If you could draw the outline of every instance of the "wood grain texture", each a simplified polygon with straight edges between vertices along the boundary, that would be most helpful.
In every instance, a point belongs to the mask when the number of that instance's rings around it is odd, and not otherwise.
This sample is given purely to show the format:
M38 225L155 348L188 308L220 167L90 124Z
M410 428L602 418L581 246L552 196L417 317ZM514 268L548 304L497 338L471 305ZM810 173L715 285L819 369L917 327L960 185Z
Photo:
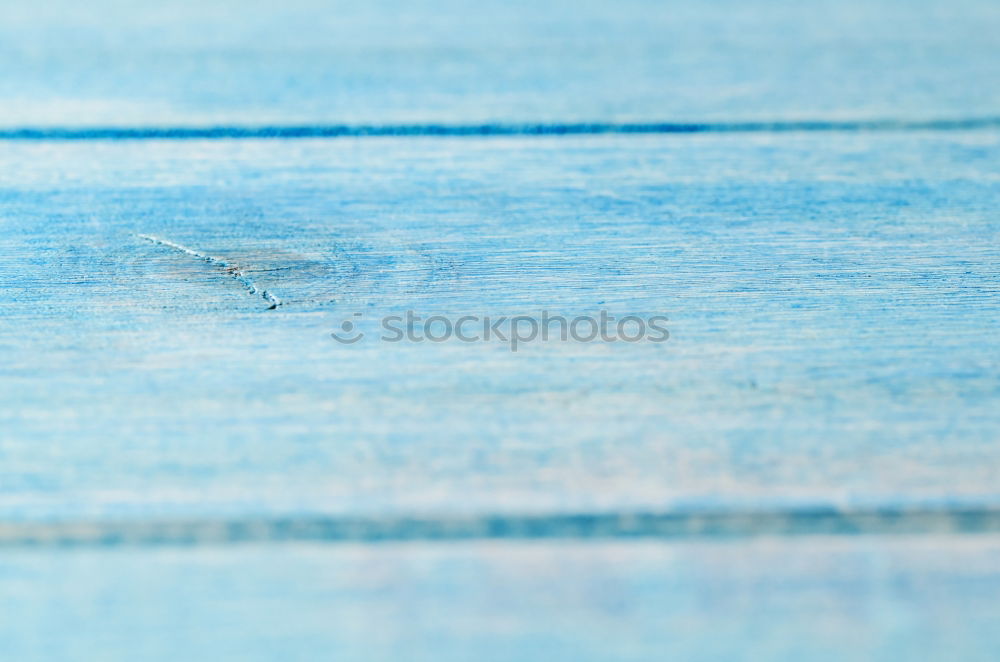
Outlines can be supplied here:
M173 0L152 4L8 1L0 5L0 652L2 660L730 660L994 660L1000 512L1000 219L1000 5L990 0L669 2L368 2ZM433 343L380 343L379 318L408 311L452 315L668 315L667 343ZM330 338L346 319L367 335L354 346ZM622 123L667 123L644 135L627 135Z
M55 144L10 146L6 159L36 167L6 168L5 298L2 304L4 454L10 474L0 504L7 518L111 516L560 512L670 509L677 507L862 507L996 503L999 354L993 342L998 320L997 131L895 135L642 137ZM425 315L597 314L667 314L672 338L664 344L534 343L513 352L504 343L383 343L378 319L410 308ZM215 264L141 236L161 237L235 265L284 304L276 310ZM356 319L370 338L350 347L328 336L345 319Z
M655 0L544 2L508 1L332 2L312 0L269 2L170 0L151 6L114 0L38 2L11 0L0 11L0 126L121 125L127 126L249 124L554 121L664 121L960 117L1000 114L1000 58L995 57L1000 10L992 0L911 0L660 2Z

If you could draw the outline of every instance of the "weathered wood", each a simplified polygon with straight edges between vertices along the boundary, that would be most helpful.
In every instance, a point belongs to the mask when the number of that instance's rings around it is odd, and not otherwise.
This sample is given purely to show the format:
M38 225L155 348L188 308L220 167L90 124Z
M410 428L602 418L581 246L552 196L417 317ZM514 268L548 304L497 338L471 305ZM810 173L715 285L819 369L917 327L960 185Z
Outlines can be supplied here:
M829 661L851 659L990 660L1000 643L997 631L1000 541L996 538L823 538L762 540L751 543L573 543L203 547L148 550L39 550L4 553L0 565L4 589L0 627L0 651L6 659L97 659L109 661L200 659L260 661L313 659L453 661L478 660L717 660L721 659Z
M0 9L0 126L104 125L122 126L262 124L552 121L557 122L620 120L665 121L960 117L1000 114L1000 58L995 57L1000 11L992 0L899 0L663 2L648 0L530 2L523 0L364 2L301 0L258 3L239 0L166 0L153 6L107 0L90 2L9 0Z
M9 660L610 660L994 660L996 649L1000 432L1000 204L1000 5L989 0L847 1L352 3L173 0L152 4L9 1L0 6L0 659ZM379 343L379 318L409 310L426 315L667 314L667 343L432 343ZM368 336L349 346L330 337L346 321Z
M296 141L16 144L4 151L5 197L2 417L6 474L0 506L4 518L338 514L660 511L678 508L864 507L995 503L998 459L998 268L996 163L1000 162L1000 133L979 131L911 134ZM514 352L504 343L383 343L378 319L407 310L453 315L582 314L666 314L671 338L667 343L531 343ZM370 335L357 345L339 345L329 336L346 318ZM253 293L227 267L252 278ZM283 302L271 311L264 290Z

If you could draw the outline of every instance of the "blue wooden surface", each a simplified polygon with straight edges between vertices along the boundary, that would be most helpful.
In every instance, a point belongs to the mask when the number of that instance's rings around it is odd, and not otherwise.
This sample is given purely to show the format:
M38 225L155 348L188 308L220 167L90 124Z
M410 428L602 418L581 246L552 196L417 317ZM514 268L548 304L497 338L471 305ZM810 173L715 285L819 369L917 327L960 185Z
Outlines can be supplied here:
M5 455L12 470L0 506L5 517L409 512L660 509L679 506L991 504L996 499L998 352L989 339L997 330L997 186L990 165L1000 161L1000 132L963 133L516 139L66 143L9 145L4 276L11 285L3 302ZM672 337L666 344L532 344L512 353L504 343L385 344L378 341L378 317L410 308L427 315L613 312L668 315ZM151 234L239 264L285 304L276 310L201 259L142 239ZM343 347L327 335L358 310L371 340Z
M0 124L8 126L214 124L345 122L355 123L420 122L666 120L904 117L997 115L1000 111L1000 64L995 52L1000 10L992 0L810 0L726 0L708 3L645 0L528 2L524 0L377 2L170 0L152 6L112 0L90 2L10 0L0 7Z
M759 3L371 4L173 2L157 6L5 3L0 10L0 589L0 656L25 660L134 659L988 659L995 650L1000 402L1000 244L997 240L1000 167L999 7L992 2ZM370 126L606 122L789 122L842 122L826 131L756 130L638 135L365 137L249 140L55 140L60 129L283 126ZM385 344L375 339L379 317L411 309L428 314L666 314L671 337L665 344L533 343L513 353L502 343ZM358 311L366 341L342 346L328 335ZM851 130L870 119L887 120L893 130ZM10 139L27 126L40 130L33 140Z
M6 551L0 568L6 613L0 624L0 651L6 659L134 660L219 659L248 661L337 659L393 661L538 660L766 660L839 662L843 660L936 660L993 661L998 645L1000 539L990 537L808 538L730 543L695 542L515 543L158 548L137 553L130 549Z

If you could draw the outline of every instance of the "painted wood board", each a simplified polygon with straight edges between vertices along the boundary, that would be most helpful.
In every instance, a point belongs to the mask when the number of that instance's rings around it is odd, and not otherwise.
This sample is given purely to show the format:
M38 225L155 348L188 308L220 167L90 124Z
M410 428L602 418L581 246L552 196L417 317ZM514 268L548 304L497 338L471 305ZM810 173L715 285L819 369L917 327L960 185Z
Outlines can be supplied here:
M998 322L997 170L1000 133L989 131L884 134L186 142L13 143L4 152L3 312L0 323L5 475L0 510L7 519L332 515L606 513L701 508L855 508L996 505L999 353L993 340ZM512 351L510 342L382 342L381 318L411 310L424 316L599 315L666 315L670 338L664 343L533 342ZM182 249L234 265L283 303L277 309L222 267ZM368 336L346 346L330 337L347 319Z
M864 0L799 2L764 0L711 2L594 1L524 2L322 2L315 0L268 2L168 0L153 7L114 0L37 2L11 0L0 11L0 126L138 126L350 123L358 124L522 122L691 121L967 118L1000 114L1000 69L995 36L1000 30L1000 8L989 0Z
M695 542L672 544L649 542L286 546L186 547L143 550L109 549L6 551L0 564L5 599L0 607L0 650L6 659L201 660L347 659L352 660L642 660L670 658L701 661L724 659L809 661L992 660L999 643L997 633L1000 541L994 536L962 538L923 536L914 538L814 538L761 540L748 543Z
M986 660L995 658L1000 400L998 205L1000 166L1000 6L986 0L842 2L319 3L315 2L26 3L0 5L0 658L21 660L522 659ZM380 342L380 319L410 310L424 316L667 315L666 343L500 342ZM365 339L346 346L330 337L347 321Z

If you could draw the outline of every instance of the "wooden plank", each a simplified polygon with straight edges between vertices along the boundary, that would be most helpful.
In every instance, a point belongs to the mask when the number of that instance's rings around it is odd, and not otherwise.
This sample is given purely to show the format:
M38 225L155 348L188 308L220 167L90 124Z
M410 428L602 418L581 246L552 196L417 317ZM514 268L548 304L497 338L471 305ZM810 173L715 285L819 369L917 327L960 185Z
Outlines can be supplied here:
M113 0L35 2L12 0L0 8L0 126L122 125L126 126L348 123L352 124L607 121L670 121L965 117L1000 113L1000 66L994 37L1000 30L1000 8L990 0L850 0L802 3L762 0L662 3L654 0L537 2L491 0L470 4L451 0L431 2L323 2L316 0L269 2L167 0L152 7Z
M84 3L11 1L0 4L0 604L0 658L16 660L401 659L423 660L994 659L998 646L1000 331L1000 106L1000 5L989 0L622 2L259 2L168 0L149 7L109 0ZM667 315L666 343L499 342L380 342L380 319L407 311L450 316ZM332 339L344 322L367 335L354 345ZM648 135L623 135L622 124L644 124Z
M750 543L595 543L394 545L201 547L151 550L141 554L125 549L6 551L0 560L5 599L0 607L0 651L6 659L29 660L239 659L250 662L282 659L417 660L570 660L729 659L826 661L839 660L992 660L998 645L1000 540L994 536L961 538L826 538L761 540Z
M9 144L2 154L4 213L0 274L7 290L0 304L0 419L4 465L0 517L9 521L426 514L430 516L828 507L995 506L999 410L997 178L1000 132L984 131L883 134L185 142L164 141ZM509 343L387 343L378 341L380 317L409 310L425 315L598 314L667 314L671 339L665 343L529 343L512 353ZM355 345L340 345L329 336L347 319L370 335ZM259 292L251 294L230 267L250 277ZM273 311L264 289L283 301Z

